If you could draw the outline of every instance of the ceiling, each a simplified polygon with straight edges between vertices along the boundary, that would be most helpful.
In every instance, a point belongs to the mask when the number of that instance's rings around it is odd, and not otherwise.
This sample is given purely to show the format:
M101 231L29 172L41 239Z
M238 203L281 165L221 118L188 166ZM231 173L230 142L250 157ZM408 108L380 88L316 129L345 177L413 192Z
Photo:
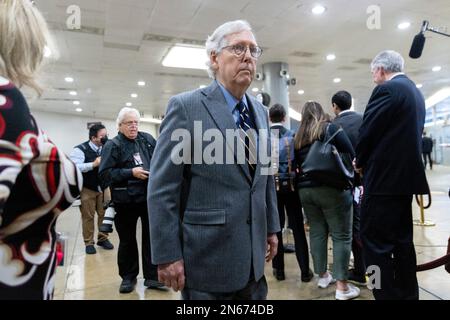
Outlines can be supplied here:
M297 85L289 87L290 105L298 111L307 100L317 100L329 111L331 97L337 90L348 90L354 96L356 110L363 111L373 88L369 66L371 59L380 51L390 48L399 52L406 58L406 71L415 82L423 84L423 92L426 98L445 86L450 86L450 39L428 32L423 56L416 61L407 57L413 37L420 29L423 20L429 20L432 26L450 26L450 0L376 0L381 9L381 30L369 30L366 23L370 15L366 11L374 0L226 0L78 0L76 4L81 8L81 30L68 30L66 24L69 14L65 12L74 0L35 0L36 5L44 14L54 35L59 52L58 60L50 59L44 68L41 78L47 89L42 97L31 102L32 109L113 119L126 102L130 102L146 116L158 117L164 114L168 100L172 95L210 83L206 71L163 67L161 61L175 43L204 44L205 39L218 25L229 20L246 19L252 25L259 44L265 50L257 65L276 61L288 63L290 76L297 78ZM328 9L322 16L312 15L311 9L318 1ZM404 21L412 22L408 30L398 30L397 25ZM263 88L263 81L255 81L250 88ZM333 52L337 58L333 61L327 61L325 56ZM435 64L443 67L439 73L430 71ZM76 80L70 84L63 80L68 75ZM137 87L140 79L148 84L144 87ZM79 93L76 97L68 95L73 89ZM332 82L337 76L343 80L337 84ZM84 112L76 113L75 107L81 107ZM80 100L80 106L73 105L73 100ZM138 98L131 98L130 93L138 93ZM298 95L298 90L305 90L305 95Z

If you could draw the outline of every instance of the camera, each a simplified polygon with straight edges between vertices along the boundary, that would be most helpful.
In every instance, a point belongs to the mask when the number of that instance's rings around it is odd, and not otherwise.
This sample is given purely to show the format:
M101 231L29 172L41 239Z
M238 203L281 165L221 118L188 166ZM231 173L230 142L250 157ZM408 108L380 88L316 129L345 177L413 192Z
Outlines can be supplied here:
M287 81L288 86L289 85L294 86L298 83L297 82L296 78L293 78Z
M283 68L280 72L280 76L283 77L287 77L288 75L288 71L284 69Z
M264 80L264 76L263 74L258 72L258 73L255 74L255 79L259 81Z
M114 208L114 205L112 201L109 201L105 206L105 214L102 223L99 227L99 231L101 232L108 233L112 233L113 231L113 226L114 218L116 214L116 212Z

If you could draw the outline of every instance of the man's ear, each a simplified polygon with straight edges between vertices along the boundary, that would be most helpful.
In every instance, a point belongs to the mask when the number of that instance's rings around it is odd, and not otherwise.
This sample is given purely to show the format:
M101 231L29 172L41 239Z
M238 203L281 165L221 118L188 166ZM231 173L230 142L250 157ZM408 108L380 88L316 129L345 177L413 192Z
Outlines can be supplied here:
M210 55L210 61L211 67L215 72L218 68L218 54L216 52L212 52Z

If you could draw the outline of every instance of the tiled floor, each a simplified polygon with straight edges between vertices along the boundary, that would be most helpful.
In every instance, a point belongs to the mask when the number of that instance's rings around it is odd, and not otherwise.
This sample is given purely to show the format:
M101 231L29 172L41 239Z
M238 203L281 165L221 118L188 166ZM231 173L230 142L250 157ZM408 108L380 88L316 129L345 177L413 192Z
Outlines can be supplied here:
M136 290L129 294L120 294L118 290L121 279L118 275L117 261L117 249L107 251L97 246L97 255L85 255L81 231L80 214L77 207L72 207L61 215L58 221L57 230L64 233L68 238L68 244L65 266L58 267L56 283L55 299L78 299L91 300L104 299L108 300L119 299L149 299L153 300L164 299L180 299L180 294L172 291L159 291L146 289L143 285L143 279L139 278ZM418 263L425 263L440 257L446 254L447 242L450 232L450 200L447 195L450 184L450 167L436 166L433 171L427 171L429 181L432 191L433 202L431 208L425 211L425 218L436 223L435 227L414 227L414 234ZM286 281L276 281L271 274L271 266L266 264L266 275L269 287L269 299L320 299L325 300L334 299L335 285L325 289L317 289L317 276L309 283L302 283L299 279L299 271L294 254L286 254ZM450 300L450 276L443 267L418 273L420 292L420 299L433 300L443 299ZM372 293L367 289L362 287L360 299L372 299ZM116 246L118 243L117 232L113 232L110 239ZM415 218L419 216L418 208L415 204L414 208Z

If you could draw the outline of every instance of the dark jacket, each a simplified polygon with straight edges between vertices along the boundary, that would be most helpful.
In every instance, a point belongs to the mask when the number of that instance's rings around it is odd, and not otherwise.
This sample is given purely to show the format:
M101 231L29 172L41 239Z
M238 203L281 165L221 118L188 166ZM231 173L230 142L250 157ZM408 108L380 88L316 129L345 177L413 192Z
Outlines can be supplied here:
M111 189L112 199L114 203L139 203L146 202L148 180L141 180L134 177L132 173L132 169L137 166L134 159L134 154L139 152L143 163L142 168L149 171L150 164L154 149L156 145L156 140L148 133L139 132L137 138L133 140L129 139L121 133L111 140L106 143L102 151L102 160L99 169L99 176L101 180L103 188L110 187Z
M355 151L359 136L359 130L363 121L363 116L356 112L352 111L348 111L341 114L336 117L333 121L333 123L340 127L344 130L351 142L353 148ZM361 179L359 175L355 172L354 185L357 186L361 185Z
M333 120L333 123L342 128L345 132L350 140L352 145L355 150L359 135L359 130L363 121L363 116L358 113L353 111L349 111L339 115Z
M323 186L323 184L319 182L314 180L313 178L302 175L301 171L301 167L309 151L312 144L307 145L299 149L295 149L295 162L297 166L299 173L297 181L297 188L314 187ZM355 153L348 137L344 131L340 131L331 141L331 143L336 146L337 150L342 153L349 153L353 159ZM333 135L339 128L335 124L331 123L329 126L329 136ZM325 135L325 131L328 126L324 126L322 135L319 140L323 141Z
M426 137L426 136L422 138L422 153L431 153L433 148L433 141L430 137Z
M360 129L359 141L356 150L357 166L364 169L363 183L365 194L382 195L400 195L427 194L429 190L421 157L422 141L421 137L423 131L425 116L425 104L423 96L412 81L404 75L399 75L375 88L369 101L364 114L363 123Z

